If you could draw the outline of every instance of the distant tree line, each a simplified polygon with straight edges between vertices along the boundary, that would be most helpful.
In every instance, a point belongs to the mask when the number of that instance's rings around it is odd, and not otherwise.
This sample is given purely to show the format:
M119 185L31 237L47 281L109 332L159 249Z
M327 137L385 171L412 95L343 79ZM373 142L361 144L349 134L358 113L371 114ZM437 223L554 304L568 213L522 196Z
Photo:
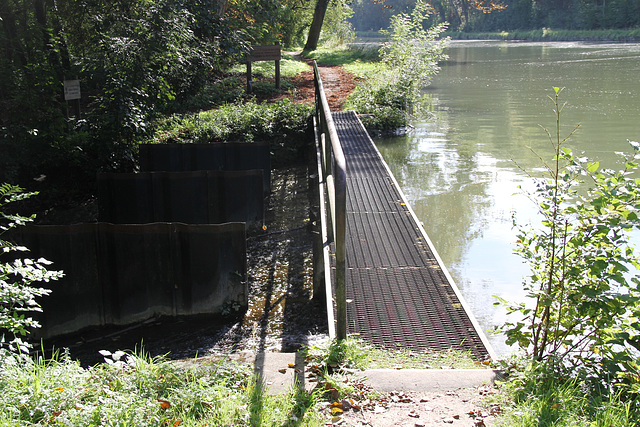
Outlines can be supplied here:
M585 30L602 29L619 29L640 27L640 0L508 0L492 1L470 0L427 0L432 9L432 23L448 22L451 29L467 31L492 31L525 30L545 28ZM375 31L388 28L390 17L398 13L406 13L412 9L417 0L354 0L352 6L354 13L351 21L356 31Z

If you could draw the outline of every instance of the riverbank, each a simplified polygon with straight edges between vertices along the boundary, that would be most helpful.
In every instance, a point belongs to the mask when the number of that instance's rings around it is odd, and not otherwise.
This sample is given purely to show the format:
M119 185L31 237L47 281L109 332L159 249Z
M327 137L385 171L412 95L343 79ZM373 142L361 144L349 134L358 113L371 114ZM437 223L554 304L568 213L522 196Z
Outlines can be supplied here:
M495 32L474 32L448 31L442 34L443 37L448 37L454 40L501 40L524 41L579 41L602 42L612 42L629 43L640 42L640 28L630 29L592 30L570 30L544 28L533 30L514 30ZM380 43L385 40L385 36L378 32L357 32L357 41L361 43Z
M475 33L461 32L447 32L443 35L455 40L511 40L534 41L580 41L603 42L640 42L640 29L612 30L568 30L544 28L536 30L517 30L497 32L479 32Z

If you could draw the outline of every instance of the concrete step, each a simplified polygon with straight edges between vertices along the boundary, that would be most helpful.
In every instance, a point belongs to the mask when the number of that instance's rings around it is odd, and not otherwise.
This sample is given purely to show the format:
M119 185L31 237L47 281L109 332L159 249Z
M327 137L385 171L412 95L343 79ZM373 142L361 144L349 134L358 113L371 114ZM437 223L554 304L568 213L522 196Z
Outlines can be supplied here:
M348 375L352 375L354 380L363 382L377 391L384 392L394 391L417 392L447 391L462 388L475 387L492 384L500 377L500 371L489 369L369 369L361 371L349 371ZM311 391L317 384L310 380L303 356L299 353L260 353L256 354L242 354L235 358L240 362L253 364L255 373L264 381L266 392L270 394L286 393L297 385Z

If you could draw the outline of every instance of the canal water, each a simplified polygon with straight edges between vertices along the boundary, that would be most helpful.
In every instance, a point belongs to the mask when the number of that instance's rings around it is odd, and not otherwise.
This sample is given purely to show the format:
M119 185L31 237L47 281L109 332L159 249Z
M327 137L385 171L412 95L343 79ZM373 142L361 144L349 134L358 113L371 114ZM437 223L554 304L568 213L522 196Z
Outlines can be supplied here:
M562 138L580 125L566 146L608 167L616 167L616 151L630 151L628 140L640 141L640 44L599 44L576 42L537 43L493 41L452 41L447 50L449 58L426 92L434 109L429 117L414 124L416 128L403 137L377 138L376 143L482 328L488 331L507 319L504 309L493 306L495 294L512 301L523 301L522 279L529 270L513 252L515 237L512 221L538 223L534 206L518 188L532 188L533 178L543 175L542 159L551 160L552 148L544 128L555 132L554 106L547 96L553 96L553 86L562 87L561 102L566 102L561 119ZM504 355L512 351L504 342L504 337L488 334L496 353Z

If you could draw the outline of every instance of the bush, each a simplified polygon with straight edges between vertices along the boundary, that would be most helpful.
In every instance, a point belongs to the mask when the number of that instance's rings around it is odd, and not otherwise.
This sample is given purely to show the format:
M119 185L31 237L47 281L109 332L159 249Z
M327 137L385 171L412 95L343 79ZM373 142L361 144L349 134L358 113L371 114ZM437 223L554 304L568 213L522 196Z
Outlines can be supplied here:
M624 390L635 396L640 390L638 368L640 344L640 262L629 242L629 231L640 228L640 180L631 174L637 170L640 157L640 143L632 142L632 154L619 153L625 167L618 171L601 168L599 163L574 155L564 144L570 136L560 140L560 115L563 106L559 104L560 89L555 87L553 100L556 114L556 131L547 133L555 148L555 157L552 163L546 165L549 177L538 182L536 193L530 196L542 216L542 227L518 226L516 252L530 265L531 273L522 284L531 303L511 304L502 300L511 314L517 314L519 318L504 325L501 329L507 334L507 343L520 345L535 363L544 364L548 370L560 377L578 377L599 387L604 383L611 392Z
M7 351L15 353L27 353L31 346L21 338L28 335L31 329L39 327L39 323L27 314L42 311L36 300L37 297L48 295L50 290L32 286L38 282L48 282L62 277L62 272L46 270L51 263L44 259L23 259L12 255L29 250L24 247L15 245L1 238L7 231L33 220L33 216L28 218L18 215L10 215L0 211L0 247L4 259L14 258L0 263L0 360L5 359ZM0 187L0 209L4 209L7 204L31 197L34 193L25 193L19 187L4 183Z
M311 105L295 104L285 99L275 104L259 104L253 101L225 105L217 109L184 116L173 116L160 125L152 142L165 143L251 142L258 141L270 141L275 167L300 159L310 140L308 136L309 122L313 109Z
M421 97L421 92L429 83L432 76L439 70L438 62L447 57L443 52L447 39L438 40L439 35L447 28L445 24L437 25L425 30L423 25L427 17L427 8L424 2L417 2L412 14L408 15L403 13L392 16L390 29L384 32L389 37L379 50L382 66L369 75L365 84L359 85L347 101L345 108L354 109L359 113L373 115L366 121L369 131L392 131L407 125L413 112Z

